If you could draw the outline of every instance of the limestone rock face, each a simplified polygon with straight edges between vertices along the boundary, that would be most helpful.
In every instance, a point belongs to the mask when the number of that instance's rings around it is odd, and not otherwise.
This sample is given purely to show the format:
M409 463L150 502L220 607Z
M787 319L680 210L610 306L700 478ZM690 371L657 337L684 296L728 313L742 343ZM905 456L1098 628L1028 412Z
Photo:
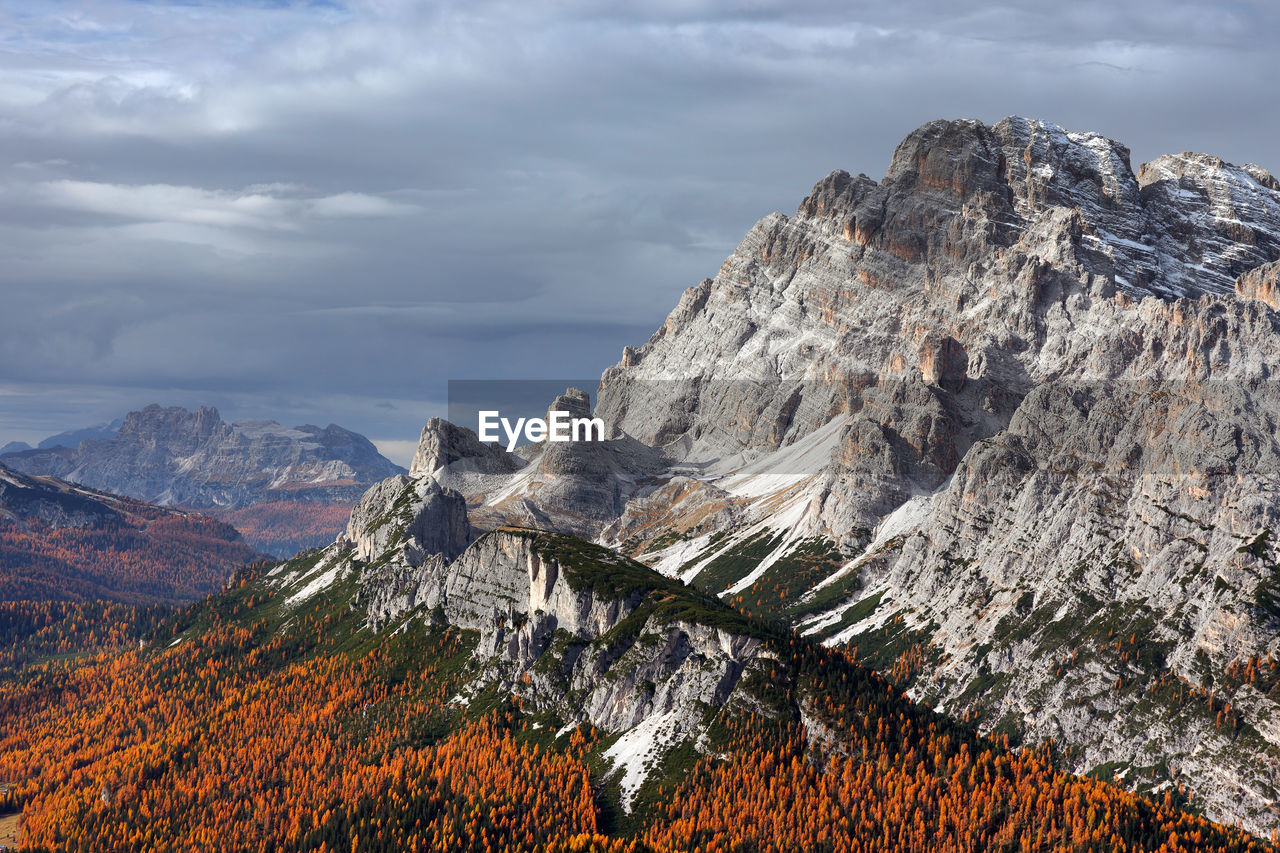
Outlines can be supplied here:
M273 421L243 421L227 424L213 407L201 407L197 411L153 405L127 415L115 436L83 441L76 449L58 447L5 455L5 465L28 473L48 475L156 503L204 509L213 508L236 509L267 500L353 501L372 483L403 471L380 455L368 439L333 424L323 428L307 425L288 429Z
M465 472L480 474L510 474L524 466L523 460L506 451L498 444L481 442L474 432L439 418L431 418L423 429L409 472L411 476L443 476L447 472L458 474Z
M922 377L926 383L938 385L952 392L960 391L967 377L968 358L963 346L952 337L943 337L927 336L918 354Z
M1196 154L1160 157L1134 172L1122 143L1014 116L991 126L972 121L931 121L900 143L882 181L837 171L820 180L792 217L771 213L753 227L715 275L687 290L662 327L603 374L594 413L607 424L606 443L522 447L520 469L504 474L496 461L414 468L465 495L471 522L482 529L522 523L585 535L703 590L901 673L910 694L942 710L1058 743L1080 773L1106 766L1135 788L1186 786L1210 816L1266 833L1280 826L1280 670L1264 663L1280 657L1280 389L1273 374L1280 360L1276 281L1280 260L1280 185L1266 170ZM527 554L515 555L524 575L471 580L450 590L445 560L403 563L387 613L409 602L437 601L480 629L495 652L514 662L540 646L547 624L527 602L551 570ZM620 615L543 597L558 625L600 625ZM570 682L590 692L589 668L573 670ZM626 701L608 722L636 718ZM469 448L460 458L487 459L493 454Z
M1280 256L1280 234L1274 226L1280 218L1280 185L1271 173L1251 163L1238 167L1206 154L1164 155L1143 166L1137 177L1145 206L1150 212L1149 234L1164 264L1163 273L1180 292L1228 292L1238 276ZM1175 258L1180 266L1166 262Z
M1269 722L1278 697L1230 681L1230 667L1280 651L1272 603L1274 502L1280 471L1275 432L1280 395L1271 373L1280 361L1280 316L1273 312L1280 239L1280 187L1267 171L1202 155L1160 157L1134 174L1122 144L1015 117L988 128L976 122L933 122L901 143L882 182L837 171L819 182L791 219L774 213L757 224L714 278L687 293L662 329L605 374L598 409L616 432L658 445L726 494L728 528L670 522L691 537L665 547L629 546L654 565L729 596L758 600L780 586L810 588L772 610L829 643L879 654L883 625L900 625L888 647L921 649L931 663L911 684L917 697L1077 748L1079 772L1114 761L1131 785L1189 783L1210 815L1265 831L1275 827L1280 741ZM1172 683L1214 688L1241 705L1240 735L1214 728L1218 705L1190 714L1162 700ZM816 575L803 560L805 536L836 543L843 555ZM619 546L642 525L608 529ZM671 516L645 496L647 517ZM726 577L730 557L746 567Z
M564 394L558 395L549 407L547 416L549 421L552 412L560 411L567 413L570 418L589 418L591 414L590 397L588 393L578 388L568 388Z
M500 669L516 673L530 671L560 631L570 645L580 645L577 653L562 660L560 671L539 673L530 693L554 697L563 690L545 689L562 679L570 690L586 693L576 708L563 707L571 718L589 721L609 733L626 730L653 716L676 711L695 717L705 708L723 705L741 675L762 649L759 639L736 635L694 622L649 616L639 634L657 637L657 643L634 643L622 649L594 643L632 614L651 590L641 586L628 590L597 588L578 574L582 564L567 563L538 547L547 536L530 531L500 530L484 536L445 571L434 573L419 602L442 609L448 623L480 631L479 655L498 659ZM626 560L604 550L587 558L607 561L596 570L608 571L608 562Z
M719 604L660 576L628 558L570 536L519 528L504 528L485 534L452 560L437 552L418 560L418 533L407 531L399 538L376 535L387 526L370 519L379 505L404 503L394 490L415 482L404 477L371 490L353 516L350 536L325 550L311 578L280 577L277 583L304 586L287 599L294 603L345 571L358 572L359 589L354 606L363 607L373 628L382 628L416 616L477 633L471 675L463 700L493 686L520 696L528 710L553 713L571 724L587 722L607 733L643 740L650 764L664 751L683 742L694 742L707 730L707 712L741 700L736 691L744 675L759 673L777 654L765 648L766 635ZM623 767L624 808L645 773ZM454 497L436 487L424 500L453 502ZM361 565L369 548L380 548L369 565ZM680 604L665 612L663 604Z
M1259 300L1273 309L1280 308L1280 293L1276 293L1280 285L1280 261L1274 261L1254 268L1241 275L1235 285L1236 292L1242 297Z
M652 445L701 442L711 450L776 445L809 433L847 405L835 387L867 375L881 381L918 368L929 382L942 365L952 386L965 376L999 378L1012 390L1060 376L1120 376L1154 370L1172 378L1203 374L1209 367L1193 345L1182 362L1163 356L1171 341L1142 340L1160 352L1141 352L1110 340L1144 297L1187 298L1199 304L1173 310L1196 312L1212 304L1207 295L1229 293L1240 273L1280 255L1280 196L1267 172L1203 157L1159 158L1135 178L1124 146L1093 134L1069 133L1051 125L1014 118L989 127L973 122L934 122L914 132L899 146L882 183L836 171L818 183L792 219L774 213L755 226L715 278L692 289L654 337L605 374L597 411L614 429ZM1253 341L1232 368L1256 367L1273 345ZM935 364L943 339L950 359L964 352L964 363ZM1106 306L1117 297L1126 307L1120 312ZM793 403L799 381L811 383Z
M464 497L454 490L441 487L437 482L428 478L414 479L402 475L384 481L370 488L353 510L344 537L354 548L357 559L371 561L382 555L394 546L400 546L406 562L419 566L427 556L437 554L451 560L462 552L472 539Z

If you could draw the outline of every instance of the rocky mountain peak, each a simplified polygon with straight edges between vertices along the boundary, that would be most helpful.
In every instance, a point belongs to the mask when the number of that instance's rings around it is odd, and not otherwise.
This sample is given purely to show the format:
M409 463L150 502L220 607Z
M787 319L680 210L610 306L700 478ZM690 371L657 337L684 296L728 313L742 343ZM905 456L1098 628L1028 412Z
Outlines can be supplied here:
M1236 166L1214 155L1192 152L1177 154L1162 155L1147 163L1141 165L1137 177L1140 186L1144 188L1149 185L1160 181L1172 179L1186 182L1187 187L1204 187L1215 183L1232 185L1236 187L1247 187L1251 181L1268 190L1280 191L1280 184L1271 172L1261 166L1250 163Z
M1211 155L1187 154L1160 156L1133 173L1128 147L1101 134L1072 132L1047 122L1014 116L989 126L975 120L933 121L915 130L897 146L883 182L837 170L818 183L796 212L799 218L828 221L825 228L862 247L886 249L909 263L927 263L935 275L951 269L966 276L975 262L989 269L998 251L1033 237L1067 241L1070 260L1088 273L1108 278L1121 290L1139 297L1150 294L1166 298L1230 292L1238 275L1280 256L1280 185L1267 170L1251 164L1238 167Z
M1280 185L1268 171L1254 165L1236 166L1211 155L1186 153L1161 156L1143 166L1138 177L1145 207L1151 212L1151 240L1162 261L1162 272L1169 286L1188 292L1197 287L1203 292L1230 292L1237 277L1255 267L1280 258Z
M1095 208L1120 208L1136 206L1139 202L1139 193L1130 163L1130 150L1122 144L1095 132L1070 132L1055 124L1015 116L1004 119L989 130L999 142L1005 177L1022 209L1033 217L1041 213L1048 207L1081 205L1092 214Z
M518 522L587 535L732 602L787 621L810 635L893 663L906 645L921 643L928 661L912 689L952 713L973 712L1079 749L1076 771L1120 761L1132 769L1126 784L1167 785L1186 778L1215 817L1269 830L1275 826L1280 732L1269 720L1280 704L1280 672L1265 699L1251 687L1231 688L1251 746L1238 753L1210 715L1193 723L1162 706L1131 710L1169 684L1220 685L1245 661L1280 655L1280 555L1275 549L1278 393L1270 379L1280 356L1280 190L1270 172L1195 153L1159 157L1134 172L1127 146L1099 134L1073 132L1046 122L1012 116L993 125L967 121L932 121L906 136L881 181L837 169L818 181L792 217L773 213L756 223L713 277L687 290L662 327L603 376L595 409L613 440L597 446L550 445L528 452L529 467L510 477L447 480L465 497L477 528ZM1179 780L1149 768L1178 766Z
M911 133L898 145L893 154L885 181L907 191L919 188L944 191L960 199L967 199L981 192L996 192L1002 189L1004 167L1002 142L993 129L974 120L938 121L927 123Z
M446 471L455 472L463 470L474 473L512 473L524 465L522 458L506 452L500 445L481 442L473 431L437 417L432 417L424 427L409 471L411 477L428 476L442 477Z
M453 559L465 549L472 537L465 500L457 491L443 487L430 476L416 479L399 475L372 486L355 506L342 539L352 544L358 559L369 562L397 544L401 547L398 557L408 565L419 568L429 555L442 554L447 559Z
M854 211L861 200L878 187L878 183L863 174L851 176L849 172L842 170L835 170L817 183L811 192L798 207L797 216L811 218L846 216Z
M153 442L160 440L170 444L176 450L190 452L202 443L215 436L224 434L227 427L216 408L204 405L193 411L178 406L165 407L153 403L141 410L127 413L115 438L128 442Z
M551 412L562 411L568 413L571 418L589 418L591 414L590 396L587 392L577 388L568 388L565 393L557 396L548 409L548 419Z

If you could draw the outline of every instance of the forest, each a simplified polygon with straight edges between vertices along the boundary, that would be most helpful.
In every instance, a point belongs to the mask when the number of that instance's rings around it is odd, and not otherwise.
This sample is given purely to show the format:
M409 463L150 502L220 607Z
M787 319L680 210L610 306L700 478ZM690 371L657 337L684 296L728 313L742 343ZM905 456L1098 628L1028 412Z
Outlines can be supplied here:
M186 603L219 590L235 569L262 556L242 541L236 531L226 524L201 514L160 511L153 513L127 513L116 523L77 527L55 527L34 519L18 521L0 517L0 601L109 600L139 603Z
M1056 769L1052 743L1018 750L1005 738L988 737L909 702L889 680L843 654L792 636L775 639L776 664L757 710L724 709L710 719L704 751L678 748L643 787L630 814L618 807L617 783L599 756L613 738L586 725L564 726L497 688L461 700L472 669L473 634L415 618L394 631L370 632L339 587L295 609L285 608L257 569L240 573L224 592L181 611L76 605L45 614L43 605L14 605L9 612L61 654L27 658L0 675L0 781L7 782L0 811L22 813L24 850L628 851L1264 851L1271 844L1197 816L1186 808L1187 792L1171 788L1150 799ZM1275 667L1255 661L1237 674L1268 688ZM793 713L801 695L824 697L800 714Z
M304 550L330 544L346 526L351 513L351 502L330 503L300 500L269 501L238 509L209 510L212 515L236 528L250 546L278 557L288 557Z

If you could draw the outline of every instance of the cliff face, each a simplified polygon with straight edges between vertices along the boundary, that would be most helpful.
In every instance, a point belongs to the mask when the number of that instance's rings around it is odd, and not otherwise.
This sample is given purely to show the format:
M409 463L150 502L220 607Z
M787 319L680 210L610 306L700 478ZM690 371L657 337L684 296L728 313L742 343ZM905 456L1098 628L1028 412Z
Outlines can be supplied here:
M1280 698L1280 573L1277 550L1280 396L1271 373L1280 361L1280 323L1274 290L1280 254L1280 184L1265 170L1195 154L1162 157L1133 172L1125 146L1099 136L1012 117L990 127L971 121L929 123L902 141L882 181L835 171L818 183L793 216L769 215L753 228L715 276L688 290L660 330L603 375L595 414L608 425L609 442L591 445L532 445L512 457L430 424L415 473L456 490L472 525L532 524L583 534L757 615L777 619L897 674L915 697L1033 740L1054 737L1075 770L1113 773L1140 790L1184 784L1212 817L1267 832L1279 824L1280 730L1273 724ZM449 563L425 559L398 575L383 611L449 596L435 578Z
M977 711L986 722L1070 746L1078 772L1107 765L1136 787L1187 783L1214 816L1268 831L1273 825L1280 740L1270 721L1279 698L1268 682L1241 683L1238 670L1279 650L1274 606L1277 457L1275 426L1280 400L1271 374L1280 352L1274 290L1280 195L1270 174L1198 154L1159 158L1133 175L1125 148L1102 138L1012 118L990 128L969 122L933 122L903 141L883 182L836 173L821 181L792 218L769 216L754 228L715 278L689 291L658 334L605 375L598 410L621 431L661 444L685 464L737 453L749 462L693 489L726 496L739 513L729 536L708 536L717 526L673 519L684 540L649 552L644 559L715 591L764 605L810 633L888 664L922 654L912 693L954 713ZM655 511L651 505L604 534L619 544L643 530ZM805 556L826 541L839 551L822 562Z
M475 633L471 677L460 701L467 703L490 688L521 697L527 711L549 713L572 724L586 722L620 739L618 771L625 808L648 773L672 748L703 736L715 712L732 702L751 702L737 689L742 678L776 656L764 648L770 633L711 598L661 576L627 557L568 535L521 528L501 528L483 535L463 550L442 534L466 516L461 496L429 480L398 478L370 490L354 514L347 535L327 549L305 573L292 573L284 563L270 580L286 592L292 607L348 576L357 579L353 606L367 613L370 626L382 630L411 618L424 618Z
M934 384L954 393L937 371L998 382L1008 392L1059 378L1258 376L1274 352L1272 317L1227 297L1239 275L1280 255L1280 197L1273 178L1256 167L1237 168L1206 157L1160 158L1134 177L1123 146L1092 134L1076 134L1020 119L1008 119L990 128L973 122L934 122L913 133L899 146L882 183L836 171L818 184L791 219L774 213L756 225L714 278L690 290L657 334L605 374L598 412L620 430L652 445L689 437L715 450L776 445L809 434L837 411L851 408L841 383L896 380ZM983 400L978 407L1007 417L1009 406Z

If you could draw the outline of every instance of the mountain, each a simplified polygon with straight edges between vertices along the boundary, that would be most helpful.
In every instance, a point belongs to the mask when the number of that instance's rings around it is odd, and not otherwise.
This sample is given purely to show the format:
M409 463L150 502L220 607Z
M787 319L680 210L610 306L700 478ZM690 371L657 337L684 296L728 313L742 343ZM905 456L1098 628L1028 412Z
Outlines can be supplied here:
M119 430L123 424L123 418L118 418L108 423L104 423L85 428L65 431L48 437L40 441L37 446L40 449L51 449L57 447L76 448L85 440L107 439L113 437Z
M261 557L230 526L203 515L148 504L46 477L27 476L0 466L0 601L78 601L109 600L134 603L185 603L219 590L235 570Z
M224 422L215 408L203 407L193 412L179 407L162 408L154 404L124 417L117 430L103 438L86 438L74 447L56 446L0 456L5 465L30 474L47 475L159 504L213 512L239 527L255 547L288 555L302 548L331 542L354 502L369 484L403 471L380 455L368 439L335 425L286 428L273 421Z
M322 501L338 498L355 500L364 489L362 485L393 475L401 470L381 456L366 438L335 425L286 428L273 421L242 421L226 424L214 407L202 407L194 412L178 407L163 408L154 404L124 417L119 429L110 437L83 441L73 450L65 447L43 448L4 458L5 464L23 471L58 476L86 485L167 505L181 505L193 508L241 508L275 497Z
M15 781L9 796L22 804L22 843L35 849L148 851L209 845L258 850L623 851L804 850L990 850L1026 847L1049 851L1266 851L1270 845L1187 812L1179 792L1143 799L1103 781L1075 778L1055 768L1049 749L1012 750L1007 739L982 736L903 697L886 679L835 651L744 616L718 600L612 551L566 534L507 527L474 537L462 496L427 479L396 478L370 491L339 542L261 573L243 573L225 590L155 629L144 648L106 654L73 667L37 664L0 686L0 773Z
M688 290L661 328L602 377L595 414L608 425L608 442L532 445L510 454L443 420L428 423L409 477L458 491L475 526L530 525L582 535L901 677L913 698L1032 743L1052 739L1073 772L1115 776L1136 790L1190 789L1207 815L1265 833L1280 826L1280 552L1277 545L1280 393L1271 374L1280 360L1280 184L1264 169L1199 154L1164 155L1134 171L1123 144L1019 117L988 126L974 121L932 121L901 142L882 181L835 171L819 182L792 217L772 213L753 228L715 276Z
M66 666L39 662L0 686L0 777L18 779L9 801L23 804L24 842L61 850L89 837L105 849L145 850L227 843L248 849L773 850L1263 850L1280 823L1280 558L1276 544L1279 398L1270 373L1279 350L1280 188L1267 171L1196 154L1162 157L1134 172L1119 142L1013 117L996 124L934 121L907 136L881 181L836 171L818 183L792 217L773 213L755 226L715 276L688 290L660 330L603 375L594 414L605 421L607 441L527 444L511 453L439 418L426 424L411 468L367 489L335 543L269 569L239 574L225 590L153 630L145 646ZM591 414L588 395L570 388L550 408Z
M0 455L25 451L32 449L30 445L25 442L17 441L12 441L0 446Z

